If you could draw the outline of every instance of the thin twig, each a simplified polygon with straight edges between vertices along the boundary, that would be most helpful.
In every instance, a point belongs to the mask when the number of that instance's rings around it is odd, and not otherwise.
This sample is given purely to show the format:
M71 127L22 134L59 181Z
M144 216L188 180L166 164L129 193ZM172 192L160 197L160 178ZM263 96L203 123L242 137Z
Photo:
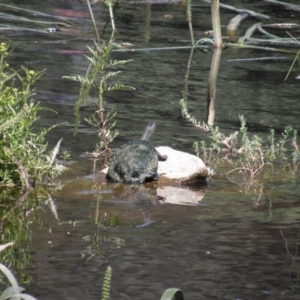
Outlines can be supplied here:
M27 190L29 190L29 191L33 189L30 183L29 184L29 179L28 170L23 165L15 156L9 148L5 146L3 149L9 154L14 164L16 164L18 168L18 172L22 179L25 184Z

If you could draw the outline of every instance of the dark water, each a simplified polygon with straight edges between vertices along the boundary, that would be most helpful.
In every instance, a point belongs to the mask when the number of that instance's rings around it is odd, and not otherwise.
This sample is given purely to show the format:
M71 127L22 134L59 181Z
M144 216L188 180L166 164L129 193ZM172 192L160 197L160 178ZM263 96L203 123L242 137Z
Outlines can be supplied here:
M300 201L298 178L277 176L265 183L263 191L259 186L241 187L218 175L209 182L201 205L195 206L168 204L158 204L154 201L129 201L120 193L113 194L111 185L93 186L93 178L85 177L92 168L92 162L87 158L78 157L85 151L92 151L97 140L94 131L83 123L77 136L73 136L73 108L79 89L78 84L61 78L65 75L85 74L87 63L82 54L87 54L85 45L92 45L93 33L86 5L77 1L47 1L41 8L40 1L2 1L4 3L57 15L76 16L75 29L51 34L20 31L2 31L2 40L10 39L13 50L10 64L16 66L20 64L38 70L46 68L46 73L37 85L37 99L56 112L44 111L39 126L46 126L66 122L52 131L49 136L50 145L54 145L59 138L64 137L64 149L69 150L76 162L63 178L70 181L55 197L59 218L58 222L49 210L40 215L44 226L32 227L32 252L33 266L26 270L33 278L27 291L40 299L100 299L103 276L108 264L113 268L111 291L113 299L158 299L166 288L175 286L182 289L186 299L299 299L299 256L296 251L299 244ZM179 103L190 50L146 51L129 53L115 52L113 58L135 60L122 68L123 72L117 79L122 83L134 86L136 91L113 93L106 99L108 107L117 110L117 128L120 133L113 146L118 146L128 139L139 138L148 120L155 120L158 129L151 141L156 145L166 145L193 153L192 142L206 138L206 134L181 118ZM279 134L288 124L299 130L299 81L294 79L299 73L296 66L286 82L284 78L294 58L293 54L266 53L256 50L227 49L223 51L217 86L216 124L227 133L238 129L238 115L244 115L249 123L251 132L265 136L270 128L275 128ZM184 46L189 37L184 6L152 5L150 29L145 28L145 6L121 4L115 13L117 32L115 42L130 42L137 48L150 48ZM205 121L207 84L212 54L196 51L193 58L189 84L189 109L199 120ZM233 1L229 4L259 11L272 16L274 22L297 22L300 14L261 2L254 5L248 1ZM193 23L196 40L204 37L203 32L211 28L210 7L199 1L193 12ZM226 59L257 57L264 56L285 56L286 60L255 62L227 62ZM104 6L96 5L95 12L100 30L106 22L107 14ZM226 24L235 14L224 10L222 14L222 24ZM91 103L82 109L83 117L87 117L96 107ZM248 18L239 30L240 35L256 21ZM17 26L36 28L43 25L21 24ZM141 226L145 219L155 221L148 226ZM172 14L173 18L163 18L167 14ZM109 30L102 37L109 38ZM2 9L11 13L11 9Z

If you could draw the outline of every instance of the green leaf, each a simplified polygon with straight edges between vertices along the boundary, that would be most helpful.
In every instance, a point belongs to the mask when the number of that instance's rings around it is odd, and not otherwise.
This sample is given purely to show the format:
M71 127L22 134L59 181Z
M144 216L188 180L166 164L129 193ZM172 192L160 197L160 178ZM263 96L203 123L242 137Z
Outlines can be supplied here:
M93 56L93 57L97 57L97 51L96 51L91 48L92 47L86 46L90 52ZM99 51L98 45L95 43L96 46Z
M14 291L12 287L7 287L9 288L6 288L2 294L1 293L0 300L10 299L8 298L10 298L14 295Z
M93 65L97 64L96 63L96 61L94 57L85 56L88 61Z
M6 276L10 283L12 287L14 295L15 294L19 293L19 287L17 282L14 276L10 270L4 265L0 263L0 269L5 276Z
M112 72L108 72L105 76L105 80L118 74L122 72L120 71L110 71Z
M110 66L120 65L121 64L125 64L129 62L133 61L133 59L128 59L130 60L115 60L110 62Z
M135 90L135 88L134 87L120 84L114 84L116 85L112 85L107 87L107 91L122 90Z
M161 300L172 300L174 296L174 300L184 300L184 298L183 294L181 290L176 288L170 288L166 290L163 294L161 298Z
M78 75L74 76L63 76L62 78L68 79L79 82L83 84L90 84L88 85L92 84L89 80L88 78Z
M37 299L30 295L26 294L17 294L13 296L15 297L13 298L20 298L26 300L37 300Z

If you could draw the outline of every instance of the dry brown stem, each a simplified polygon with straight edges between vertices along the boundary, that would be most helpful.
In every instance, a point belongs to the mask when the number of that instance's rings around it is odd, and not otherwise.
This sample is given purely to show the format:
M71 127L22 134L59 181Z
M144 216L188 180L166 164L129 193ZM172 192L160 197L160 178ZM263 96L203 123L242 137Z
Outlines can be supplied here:
M4 148L4 149L11 157L14 164L16 164L18 168L18 172L23 180L25 184L27 190L29 190L29 191L33 189L30 183L29 182L29 178L28 171L23 165L14 155L6 145Z

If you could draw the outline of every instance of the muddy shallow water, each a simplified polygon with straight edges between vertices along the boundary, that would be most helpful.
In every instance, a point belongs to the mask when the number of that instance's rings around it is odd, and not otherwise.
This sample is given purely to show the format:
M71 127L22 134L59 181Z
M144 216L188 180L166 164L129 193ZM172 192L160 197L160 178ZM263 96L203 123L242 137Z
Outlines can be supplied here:
M77 17L76 27L71 30L39 34L23 31L2 31L2 40L9 40L13 49L10 64L16 67L20 64L38 70L46 68L46 73L38 83L36 97L43 105L56 111L43 111L38 126L46 126L63 123L49 134L49 142L52 147L63 136L63 147L71 152L74 163L62 178L65 187L54 195L59 221L55 219L50 210L40 213L41 226L32 226L31 252L33 263L25 272L33 276L27 292L41 299L100 299L103 277L107 266L111 265L113 272L111 288L112 299L158 299L167 287L177 287L183 290L186 299L299 299L299 257L296 252L299 241L299 177L275 176L264 184L264 189L238 186L221 175L224 170L220 169L207 185L201 188L201 201L195 205L179 205L157 201L155 193L159 186L146 186L136 195L134 188L124 191L122 187L104 183L99 187L99 179L90 176L93 165L92 161L81 155L86 151L92 151L97 141L96 133L84 123L80 125L78 135L73 136L74 115L72 111L80 89L77 84L61 77L65 75L84 75L87 64L83 54L87 54L85 45L92 45L93 33L86 5L77 1L49 1L41 8L39 1L5 1L3 3L53 14ZM192 142L208 138L206 134L182 119L178 102L181 98L189 50L114 52L113 58L135 60L122 67L118 81L136 87L135 91L113 93L106 99L108 107L117 110L117 128L120 133L112 145L117 147L129 139L139 138L149 120L157 122L157 130L151 140L155 146L165 145L193 153ZM256 50L227 49L223 51L217 85L216 124L228 134L239 127L238 115L244 115L249 123L250 131L265 137L270 128L275 128L278 135L288 124L298 129L299 111L298 82L295 78L299 73L296 67L286 82L284 78L294 58L293 54L266 53ZM115 13L117 32L115 41L132 43L137 48L155 48L187 45L189 35L184 6L152 5L150 29L145 26L145 5L120 4ZM189 84L189 108L200 121L205 121L207 84L212 54L196 51L193 58ZM234 5L268 14L277 22L297 22L300 13L283 10L264 2L253 5L248 1L230 1ZM193 23L196 39L204 37L203 32L211 28L210 7L200 1L193 13ZM256 57L284 55L285 59L259 62L228 62L227 59ZM106 22L107 14L103 6L97 5L95 10L100 30ZM88 117L96 107L91 103L82 108L82 117ZM235 14L222 10L222 24L226 24ZM248 19L239 30L241 35L255 21ZM154 196L144 200L143 195L148 195L149 188ZM186 196L179 196L183 203ZM109 38L108 31L102 37Z

